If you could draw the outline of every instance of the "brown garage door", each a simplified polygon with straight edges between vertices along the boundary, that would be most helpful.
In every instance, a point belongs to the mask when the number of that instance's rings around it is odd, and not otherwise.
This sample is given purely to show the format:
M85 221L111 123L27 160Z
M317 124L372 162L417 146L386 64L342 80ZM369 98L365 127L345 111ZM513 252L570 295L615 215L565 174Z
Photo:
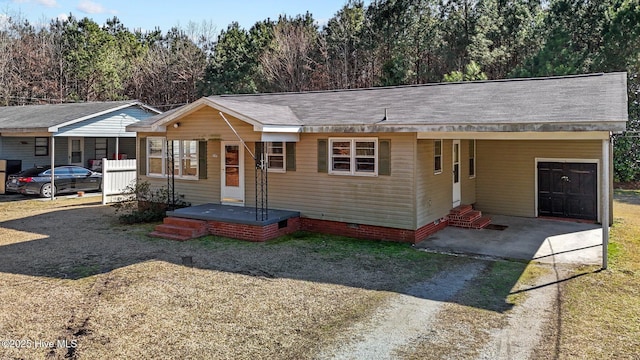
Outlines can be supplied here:
M597 164L589 163L573 163L539 162L538 167L538 216L544 216L563 217L580 219L597 220Z

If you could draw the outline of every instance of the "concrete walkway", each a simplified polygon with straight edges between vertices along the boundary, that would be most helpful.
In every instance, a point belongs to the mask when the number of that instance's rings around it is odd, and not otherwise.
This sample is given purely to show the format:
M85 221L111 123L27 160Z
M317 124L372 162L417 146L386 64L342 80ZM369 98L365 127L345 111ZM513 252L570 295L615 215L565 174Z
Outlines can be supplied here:
M432 251L480 255L494 257L536 261L546 263L571 264L590 264L597 265L602 263L602 227L597 224L588 224L569 221L490 215L492 219L492 224L507 226L502 230L483 229L477 230L448 227L440 231L416 245L417 248Z

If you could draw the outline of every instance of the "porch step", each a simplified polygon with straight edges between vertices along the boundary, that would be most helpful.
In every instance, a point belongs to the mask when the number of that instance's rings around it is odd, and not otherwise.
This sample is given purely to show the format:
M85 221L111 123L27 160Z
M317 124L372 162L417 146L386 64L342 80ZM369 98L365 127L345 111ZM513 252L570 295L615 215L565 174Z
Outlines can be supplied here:
M476 210L475 211L471 205L461 205L453 209L451 209L448 217L450 226L466 228L473 229L480 229L484 228L491 223L491 218L486 216L482 216L481 211Z
M462 204L450 210L449 216L450 215L462 215L473 210L473 207L470 205L466 204Z
M207 222L203 221L173 217L168 217L163 220L163 224L157 225L154 230L149 236L162 238L180 241L184 241L197 238L208 234Z

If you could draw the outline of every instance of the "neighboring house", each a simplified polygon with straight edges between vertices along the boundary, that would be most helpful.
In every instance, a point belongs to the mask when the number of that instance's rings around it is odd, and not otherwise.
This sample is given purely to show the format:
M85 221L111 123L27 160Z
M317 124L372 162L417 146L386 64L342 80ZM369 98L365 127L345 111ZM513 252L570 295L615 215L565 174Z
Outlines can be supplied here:
M135 133L125 131L125 127L161 112L137 101L127 101L96 102L0 107L0 159L22 160L22 170L38 165L51 165L53 153L56 164L70 164L88 167L99 167L99 163L93 160L111 159L117 154L121 157L136 158Z
M612 168L611 133L624 131L628 117L626 73L611 73L560 77L434 84L331 91L205 97L185 106L126 127L138 134L138 166L141 178L159 186L167 184L166 147L175 143L177 153L174 189L192 204L212 203L254 206L256 202L255 163L239 139L245 142L250 152L260 154L263 143L268 165L268 207L301 212L300 228L369 238L416 242L447 225L451 219L450 210L466 203L488 213L528 217L548 216L604 221L610 217Z

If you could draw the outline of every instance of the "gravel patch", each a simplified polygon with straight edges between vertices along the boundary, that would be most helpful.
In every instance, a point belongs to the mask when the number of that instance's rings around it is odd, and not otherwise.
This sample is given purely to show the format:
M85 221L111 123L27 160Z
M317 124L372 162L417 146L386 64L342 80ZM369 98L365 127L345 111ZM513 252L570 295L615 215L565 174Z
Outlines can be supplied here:
M319 358L348 359L395 359L395 351L411 343L429 331L435 317L445 302L451 298L484 269L487 263L475 262L460 266L453 271L444 271L439 273L433 278L427 281L413 285L406 294L402 294L392 297L387 306L379 310L367 321L356 324L346 332L351 337L344 340L348 343L337 345L321 354Z

